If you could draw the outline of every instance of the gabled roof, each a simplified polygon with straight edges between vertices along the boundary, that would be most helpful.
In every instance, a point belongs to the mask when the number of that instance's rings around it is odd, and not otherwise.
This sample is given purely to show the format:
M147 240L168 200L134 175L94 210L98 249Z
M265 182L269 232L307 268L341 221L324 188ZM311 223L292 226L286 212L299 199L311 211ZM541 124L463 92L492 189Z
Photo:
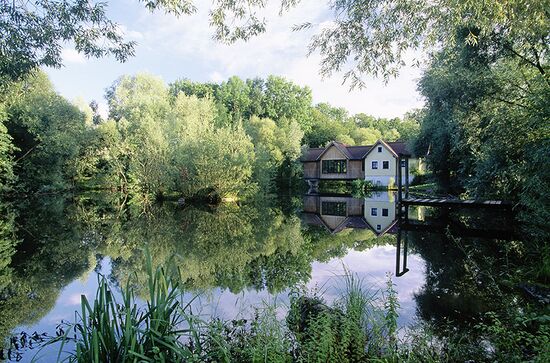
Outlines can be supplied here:
M316 161L321 153L326 149L324 148L309 148L302 157L301 159L303 162L306 161Z
M378 140L374 145L356 146L349 146L339 142L333 141L323 148L309 148L300 160L303 162L314 162L319 160L322 156L331 146L335 146L339 150L350 160L362 160L377 146L381 144L385 146L394 156L402 155L403 156L411 156L406 143L401 141L391 142L385 142L382 140Z
M368 223L363 217L355 216L349 216L338 226L332 231L333 235L347 228L358 229L364 229L368 228Z
M371 149L373 145L369 145L367 146L347 146L347 150L349 151L352 156L352 160L362 160Z
M349 146L342 143L335 141L333 141L323 148L309 148L302 157L301 160L303 162L314 162L320 160L323 154L328 151L330 147L335 146L348 160L362 160L371 148L371 146Z
M412 154L408 148L407 143L405 142L399 141L395 141L397 142L388 142L387 145L389 145L393 150L396 154L406 156L411 156Z
M385 146L394 156L411 156L411 154L407 147L407 143L400 141L390 142L386 142L382 140L378 140L367 153L365 156L367 155L378 146L381 145Z
M384 229L385 230L377 231L365 218L365 222L369 229L374 232L377 237L383 236L384 234L388 233L392 234L396 232L394 228L396 226L397 226L398 221L397 219L391 222L389 226Z
M330 148L332 146L336 147L338 150L345 155L347 159L351 159L352 157L347 148L347 145L344 144L336 141L333 141L329 143L319 155L316 160L319 160L323 154L327 152Z
M329 233L334 234L338 233L343 230L347 228L360 229L366 229L370 227L367 221L363 217L357 216L349 216L344 219L339 225L334 228L330 228L322 218L318 214L307 212L303 212L301 215L302 220L307 224L312 225L324 227Z

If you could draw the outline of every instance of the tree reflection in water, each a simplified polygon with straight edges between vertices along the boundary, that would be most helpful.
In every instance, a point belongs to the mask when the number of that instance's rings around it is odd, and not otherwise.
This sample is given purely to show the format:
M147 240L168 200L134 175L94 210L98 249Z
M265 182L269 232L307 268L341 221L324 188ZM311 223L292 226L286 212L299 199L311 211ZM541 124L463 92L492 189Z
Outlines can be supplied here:
M372 231L348 229L333 237L318 227L302 224L298 215L277 205L276 201L263 199L243 204L222 204L215 208L187 205L183 207L170 203L156 205L145 214L140 208L124 205L118 194L82 194L66 198L61 196L45 196L14 206L5 206L1 227L1 254L0 335L5 336L18 325L33 325L53 307L61 289L74 280L92 271L104 257L110 257L112 267L109 279L116 284L124 285L131 275L137 275L136 286L139 292L146 278L143 250L147 244L153 258L154 265L164 264L180 276L186 289L197 290L218 287L236 293L249 288L276 293L310 279L312 263L345 255L349 248L364 249L390 241L377 239ZM292 201L299 209L300 199Z
M261 199L241 204L224 204L214 207L186 205L182 207L174 203L157 204L143 214L142 208L135 208L117 194L97 194L81 194L67 198L60 196L43 197L16 205L3 204L0 223L0 335L6 336L18 326L34 324L53 308L62 287L96 269L103 257L111 260L110 279L114 284L124 285L134 273L138 294L146 279L143 249L148 246L155 266L164 265L179 276L187 290L196 291L216 287L237 293L246 289L263 290L276 293L310 280L313 261L326 262L335 257L344 257L351 248L360 251L379 245L396 245L396 275L403 275L407 270L407 253L419 255L425 260L425 282L415 293L418 316L438 329L440 336L448 335L453 328L467 331L490 310L520 309L522 301L504 289L496 276L507 274L507 265L502 263L503 247L499 240L456 237L456 230L474 231L488 223L483 217L470 214L426 213L422 210L408 210L406 222L399 222L393 194L383 193L360 199L337 195L287 199L281 204L275 200ZM503 224L497 219L494 224Z

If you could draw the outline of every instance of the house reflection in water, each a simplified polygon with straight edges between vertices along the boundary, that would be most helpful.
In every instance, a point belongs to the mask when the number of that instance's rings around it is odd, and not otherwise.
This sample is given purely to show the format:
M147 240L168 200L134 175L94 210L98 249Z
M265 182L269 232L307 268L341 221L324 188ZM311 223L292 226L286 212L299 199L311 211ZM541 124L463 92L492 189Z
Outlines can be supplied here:
M347 196L311 195L304 196L304 207L303 220L308 224L322 226L332 233L337 233L347 228L358 228L363 229L369 227L364 217L364 200Z
M368 198L358 198L342 195L325 195L313 194L304 196L302 218L305 223L324 227L328 232L335 234L347 228L358 229L371 229L378 237L388 233L396 235L396 277L402 276L408 271L407 264L408 234L399 230L396 199L396 192L373 192ZM407 209L407 220L424 221L424 207Z
M313 194L304 196L304 202L303 219L305 223L312 225L317 225L325 227L331 233L337 233L347 228L370 229L378 236L388 233L397 233L397 214L395 192L373 192L368 198L355 198L350 196L340 195L325 195ZM408 214L410 219L423 220L423 209L411 209Z

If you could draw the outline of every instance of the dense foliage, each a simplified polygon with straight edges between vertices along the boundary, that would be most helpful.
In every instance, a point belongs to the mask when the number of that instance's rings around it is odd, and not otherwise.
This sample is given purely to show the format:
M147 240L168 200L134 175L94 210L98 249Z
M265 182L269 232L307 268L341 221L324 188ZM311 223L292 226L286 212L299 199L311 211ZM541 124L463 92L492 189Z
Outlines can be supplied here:
M183 80L167 85L157 77L145 74L120 77L106 92L110 115L106 121L97 115L97 105L93 102L88 105L81 99L71 103L56 94L43 72L35 72L23 81L10 84L0 102L2 108L0 130L0 166L4 172L0 184L3 192L42 192L72 189L111 189L130 194L134 202L147 205L156 199L173 196L200 197L215 201L221 198L240 198L252 195L256 190L273 191L276 186L289 186L300 174L299 159L303 144L322 146L333 140L354 144L371 144L380 138L392 141L401 136L412 140L419 129L415 114L405 119L378 119L362 114L351 116L344 110L325 104L312 106L311 91L279 77L270 76L267 80L257 79L243 81L236 76L220 84L204 84Z
M461 193L478 198L511 200L517 202L520 218L527 222L528 234L538 237L528 249L534 253L543 249L550 235L548 223L550 199L550 179L547 169L540 166L548 164L550 157L550 109L548 102L550 87L547 74L494 41L480 40L476 48L463 43L443 49L434 59L420 81L419 87L427 102L420 135L416 142L417 152L427 154L427 161L441 188L456 194ZM468 30L460 30L457 36L467 37ZM541 57L540 62L546 69L548 59Z
M253 116L272 119L277 124L286 124L292 120L296 122L304 134L302 143L314 147L325 146L329 141L336 140L351 145L369 145L382 138L387 141L394 141L398 139L409 141L414 139L420 128L419 122L421 115L417 112L408 113L403 120L398 118L389 119L377 118L364 114L349 115L348 111L342 108L336 108L326 103L321 103L312 107L312 101L311 90L306 87L300 87L280 77L271 76L266 80L257 78L244 81L237 77L232 77L226 82L219 84L194 82L186 79L178 80L171 84L170 91L173 96L179 93L214 99L218 110L218 122L232 122L241 118L248 119Z
M38 72L22 82L12 84L5 96L2 105L5 111L4 125L12 142L12 157L8 159L17 178L19 190L26 190L31 189L44 191L60 189L72 184L76 175L75 162L83 147L82 140L86 132L85 116L71 103L56 93L44 73Z

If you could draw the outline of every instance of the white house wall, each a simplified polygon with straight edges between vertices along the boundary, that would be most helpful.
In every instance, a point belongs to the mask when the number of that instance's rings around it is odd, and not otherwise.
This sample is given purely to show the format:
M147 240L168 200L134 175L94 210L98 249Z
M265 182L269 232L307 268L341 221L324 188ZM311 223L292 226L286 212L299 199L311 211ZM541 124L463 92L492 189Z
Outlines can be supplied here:
M395 221L396 215L395 200L392 193L384 192L366 199L365 198L364 217L370 226L378 232L384 231L387 228ZM372 216L372 208L376 209L376 216ZM387 210L387 216L383 216L383 209Z
M376 186L390 186L396 184L397 166L397 158L390 152L386 146L382 144L378 144L374 148L365 158L365 180L372 182ZM402 183L404 184L406 180L405 167L402 167ZM409 183L412 183L413 176L411 173L411 168L409 168ZM374 161L378 163L378 168L374 170L372 166L373 162ZM388 161L388 169L383 169L383 162ZM409 159L409 166L414 163L416 163L416 159ZM380 146L381 151L378 150Z

